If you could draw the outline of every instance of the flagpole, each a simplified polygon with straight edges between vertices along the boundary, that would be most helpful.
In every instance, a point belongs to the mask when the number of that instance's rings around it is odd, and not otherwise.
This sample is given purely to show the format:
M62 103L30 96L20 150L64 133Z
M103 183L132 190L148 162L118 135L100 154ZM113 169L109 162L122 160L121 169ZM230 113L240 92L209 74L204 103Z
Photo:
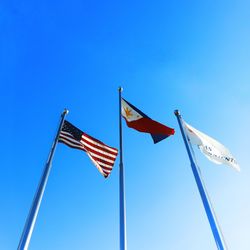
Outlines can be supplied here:
M211 203L208 196L206 192L205 186L201 178L200 173L198 170L197 164L193 157L193 156L190 149L191 147L190 142L188 142L183 126L182 118L179 111L175 109L175 114L177 118L178 122L186 149L189 157L193 174L200 194L210 225L213 234L218 250L223 250L227 249L226 246L225 241L224 243L222 234L219 229L219 225L217 221L216 222L216 217L211 205Z
M50 171L52 166L51 164L54 154L58 141L59 135L61 131L65 117L68 113L69 112L66 108L61 115L61 119L56 136L54 141L47 161L45 165L44 170L39 183L35 196L34 196L32 205L30 209L29 214L26 221L18 247L18 250L27 250L29 246L30 241L35 224L36 220L39 210L43 196L48 179Z
M120 217L120 250L127 250L126 231L126 213L125 194L125 188L124 175L123 158L122 139L122 118L121 107L122 109L121 101L122 99L121 94L123 90L120 86L118 90L119 92L119 143L120 155L119 174L119 197Z

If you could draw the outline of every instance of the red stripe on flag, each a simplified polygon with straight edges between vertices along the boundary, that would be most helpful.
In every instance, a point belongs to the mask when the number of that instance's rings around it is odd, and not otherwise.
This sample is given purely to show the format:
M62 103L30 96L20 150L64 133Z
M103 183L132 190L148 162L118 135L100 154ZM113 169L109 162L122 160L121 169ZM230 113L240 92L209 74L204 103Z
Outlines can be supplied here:
M100 159L106 159L110 161L114 162L116 158L116 156L113 157L115 158L112 158L97 151L91 149L90 150L86 144L84 147L86 151L88 151L92 156L97 158Z
M105 159L97 157L94 156L90 153L93 159L100 162L104 164L112 167L114 164L114 160L111 164L111 162L107 162Z
M91 140L93 141L88 140L88 137L87 139L82 136L81 141L82 141L93 147L97 149L105 152L109 154L116 155L117 155L118 151L119 150L115 150L104 144L101 144L98 142L98 140L95 144L95 142L92 138ZM100 146L96 144L97 143L99 144L101 145Z
M144 132L152 134L171 135L172 135L175 133L174 129L173 129L162 124L158 122L148 118L143 117L143 118L134 121L128 122L125 118L128 127L133 128L141 132Z
M108 146L102 142L90 136L85 133L83 133L82 138L82 140L86 141L90 144L93 144L93 142L91 142L85 139L84 136L88 139L93 141L101 145L101 146L99 146L95 144L95 146L99 148L100 147L100 149L104 149L104 148L108 151L110 151L114 153L117 153L118 151L117 149L112 147Z

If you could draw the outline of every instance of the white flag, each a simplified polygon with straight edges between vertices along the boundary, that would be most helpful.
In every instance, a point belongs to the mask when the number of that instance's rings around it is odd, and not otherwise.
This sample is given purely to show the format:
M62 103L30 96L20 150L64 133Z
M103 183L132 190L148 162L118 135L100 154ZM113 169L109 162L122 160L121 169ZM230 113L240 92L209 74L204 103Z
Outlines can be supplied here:
M232 155L228 149L223 145L214 139L199 131L188 124L184 122L183 122L185 126L186 130L186 133L190 142L193 144L197 145L198 147L201 151L208 159L217 164L225 164L232 167L238 171L240 171L240 168L236 160Z

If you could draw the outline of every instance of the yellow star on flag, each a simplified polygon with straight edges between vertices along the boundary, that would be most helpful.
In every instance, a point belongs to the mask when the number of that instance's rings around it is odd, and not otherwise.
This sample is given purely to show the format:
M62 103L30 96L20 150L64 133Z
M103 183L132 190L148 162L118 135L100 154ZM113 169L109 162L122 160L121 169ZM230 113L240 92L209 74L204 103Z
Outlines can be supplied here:
M128 118L133 116L132 111L132 110L127 107L123 109L125 110L124 111L127 118Z

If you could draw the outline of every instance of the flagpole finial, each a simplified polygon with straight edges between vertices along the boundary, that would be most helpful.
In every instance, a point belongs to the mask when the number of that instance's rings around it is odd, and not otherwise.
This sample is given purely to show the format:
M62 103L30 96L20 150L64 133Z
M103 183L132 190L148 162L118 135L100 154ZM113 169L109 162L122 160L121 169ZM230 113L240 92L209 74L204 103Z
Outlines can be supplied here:
M176 116L180 116L180 112L177 108L174 112L174 113Z
M67 115L69 112L69 110L65 108L62 114L63 115Z
M123 92L123 88L120 86L118 89L119 92Z

